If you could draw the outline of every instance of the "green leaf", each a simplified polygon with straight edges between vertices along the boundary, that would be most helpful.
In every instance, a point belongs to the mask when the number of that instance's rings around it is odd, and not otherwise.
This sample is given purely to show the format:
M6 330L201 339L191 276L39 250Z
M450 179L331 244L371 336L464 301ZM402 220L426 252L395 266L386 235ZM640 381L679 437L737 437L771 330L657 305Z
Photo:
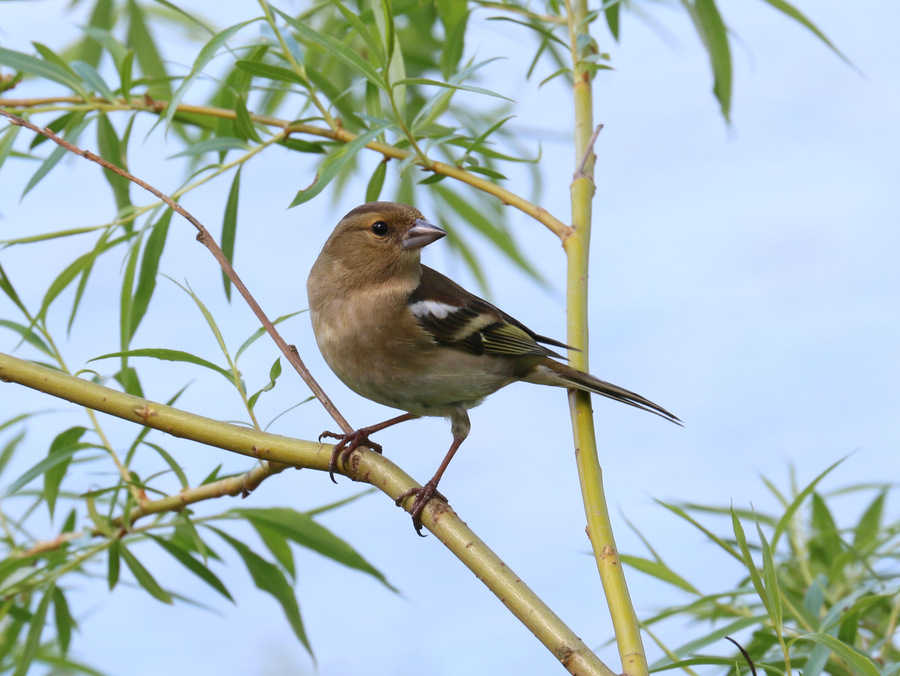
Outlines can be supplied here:
M121 540L117 538L111 542L107 551L106 566L106 582L111 592L119 582L119 573L121 568L122 548Z
M466 30L469 13L467 3L456 0L436 0L435 6L444 29L445 38L440 58L440 68L442 74L446 80L456 71L464 51Z
M613 2L605 3L604 10L608 28L616 41L618 42L620 37L620 14L621 0L611 0Z
M189 295L197 306L215 337L220 348L232 369L230 373L230 381L234 384L240 386L244 385L240 381L240 376L230 356L224 339L211 313L205 305L189 286L185 286L171 280Z
M117 167L127 170L126 147L121 144L114 127L105 113L99 113L97 120L97 133L98 145L101 157ZM108 170L103 170L103 175L112 188L117 208L120 211L132 205L129 194L131 182L126 178Z
M215 590L230 601L234 602L234 600L220 579L213 573L202 563L193 558L186 550L176 543L148 533L149 537L190 571Z
M850 665L852 672L858 676L880 676L880 671L873 661L868 657L858 652L852 647L845 644L831 635L817 632L799 636L791 640L788 644L790 646L799 641L811 641L827 647L834 652L837 656Z
M252 410L255 406L256 402L261 394L271 390L275 387L277 378L281 374L282 370L279 356L273 364L270 370L269 375L270 381L263 388L251 396L248 401L249 408Z
M172 155L167 159L173 159L179 157L192 157L201 156L208 153L222 153L232 150L238 150L247 151L252 147L244 140L239 138L226 136L217 136L217 137L194 143L181 152Z
M352 159L357 153L382 132L393 126L391 122L385 122L370 129L349 142L341 146L327 156L320 167L316 177L312 184L306 189L298 191L289 208L297 206L308 201L320 193L335 177L348 161Z
M255 127L251 116L247 108L246 103L244 98L240 96L236 98L234 107L235 115L234 128L239 137L251 140L257 143L261 143L262 141Z
M881 523L884 512L884 508L886 496L886 490L882 490L870 504L866 509L855 528L854 533L853 546L858 552L866 549L871 545L875 543L877 535L881 532Z
M11 153L13 146L15 140L21 127L14 125L9 125L5 131L0 136L0 169Z
M450 189L441 184L432 188L445 204L487 238L514 263L536 280L542 281L540 273L522 254L508 231L503 227L502 223L495 222L479 208L468 202ZM498 220L503 216L498 214Z
M33 331L33 329L9 320L0 319L0 326L10 329L20 334L24 342L28 343L49 357L55 357L50 349L40 336Z
M303 22L288 15L276 8L272 8L299 34L302 39L319 47L327 54L341 61L353 71L367 79L382 90L387 91L387 86L376 68L349 47L339 40L331 36L314 30Z
M774 631L780 635L783 628L783 609L781 595L777 577L776 568L771 548L757 519L756 526L761 548L763 567L763 577L765 584L765 588L769 601L767 605L771 607L773 611L771 619Z
M314 143L290 137L277 141L277 144L297 152L323 154L327 152L324 146L320 143Z
M379 0L380 12L376 9L373 13L375 19L383 38L385 51L386 61L392 66L394 62L394 57L396 50L399 46L399 42L396 37L394 21L394 13L391 0Z
M88 92L84 90L77 76L68 68L40 58L19 52L0 47L0 63L7 67L44 79L50 80L66 86L83 98L89 98ZM39 50L47 48L34 44Z
M271 595L281 606L295 634L311 656L312 652L302 621L298 604L293 589L280 569L251 550L248 546L218 529L211 529L232 546L242 559L257 588Z
M683 5L687 10L708 53L714 78L714 93L719 102L721 111L726 122L730 122L730 111L732 91L732 64L727 29L714 0L694 0L693 4L688 0L681 0Z
M167 208L158 221L152 226L143 251L140 267L137 277L137 282L131 302L127 339L124 344L128 346L136 333L141 322L145 315L154 292L160 259L164 250L170 223L174 212Z
M43 494L52 520L61 482L72 459L72 454L67 454L64 460L56 464L44 473L44 487ZM48 453L48 459L60 453L65 453L71 449L79 450L90 446L80 443L80 439L87 430L83 427L77 426L68 429L57 435L51 444Z
M413 84L418 85L427 85L466 91L477 93L506 100L514 103L515 101L505 96L484 88L475 86L445 82L424 78L409 78L392 83L392 86L407 85Z
M150 442L143 442L149 447L156 451L163 459L179 480L182 489L189 489L189 482L181 467L167 451L158 445ZM149 431L149 428L144 427L141 433L142 435Z
M251 75L277 81L286 82L300 85L306 88L310 85L304 78L295 72L286 68L269 64L261 61L239 60L235 62L235 66L242 71Z
M685 579L676 573L670 568L661 562L630 555L620 554L620 558L622 562L638 570L694 595L701 595L699 591Z
M784 0L763 0L773 7L801 24L814 34L843 60L850 65L849 59L841 52L837 48L808 18L792 5Z
M252 344L266 333L266 329L262 327L257 330L240 346L235 355L234 359L235 363L239 360L244 351L246 351ZM278 317L272 324L276 326L282 322L306 311L307 310L301 310Z
M95 25L83 26L82 29L85 33L93 42L93 44L86 39L82 46L90 44L94 47L91 51L96 53L97 59L89 55L82 55L81 60L89 63L96 68L99 62L99 57L101 52L100 45L107 50L118 68L122 63L129 51L127 47L121 42L110 32L111 24L102 27ZM98 0L98 6L103 3L111 5L111 0Z
M57 640L63 655L67 653L71 638L72 629L77 628L77 624L72 616L64 593L58 588L54 588L52 597L54 605L54 616L56 628Z
M98 71L89 64L82 61L74 61L70 64L72 69L88 86L92 90L96 92L107 101L114 104L118 98L104 80Z
M364 39L369 50L369 54L376 62L376 67L383 67L389 57L386 57L385 50L385 46L375 38L362 21L357 14L349 10L338 0L332 0L333 4L352 27L354 32ZM379 13L373 11L377 18Z
M118 68L118 72L121 83L121 90L123 98L130 99L132 95L131 89L133 84L132 80L133 66L135 56L135 52L132 48L126 54Z
M238 31L246 25L261 20L258 18L254 18L229 27L215 35L206 43L197 56L190 72L184 79L172 96L166 108L164 117L166 128L170 127L178 106L183 97L207 64L215 55L219 48Z
M27 636L16 666L13 676L25 676L38 653L41 635L43 631L50 602L56 586L52 581L47 588L30 619L30 624Z
M767 620L767 616L763 615L749 617L743 617L718 628L710 633L682 645L674 650L675 655L679 656L695 654L699 649L720 641L724 638L746 628L758 625ZM663 666L669 664L669 658L665 657L660 659L649 667L650 672L661 670Z
M365 196L366 202L378 201L380 195L385 181L387 166L387 160L378 163L367 185Z
M22 196L27 195L56 165L68 151L64 148L57 145L40 166L28 182L23 190ZM72 143L76 143L78 138L89 122L84 117L84 112L78 112L73 115L66 125L66 131L63 135L66 140Z
M346 566L373 576L392 591L397 591L379 571L370 564L350 545L306 514L287 508L270 508L268 509L234 509L229 512L247 519L255 525L259 523L274 529L290 540Z
M267 548L291 578L295 578L296 572L293 554L286 538L276 530L260 523L254 523L252 524Z
M15 494L34 479L60 464L67 463L76 452L92 446L85 444L77 444L64 450L55 453L38 462L8 486L3 495L5 497L9 497Z
M812 498L812 524L814 534L809 543L810 554L812 559L820 563L830 570L839 569L842 565L840 556L846 549L840 535L839 530L826 502L819 494L814 492Z
M3 472L18 446L25 437L25 430L23 429L11 439L6 444L0 454L0 475ZM20 417L22 418L27 417L27 413Z
M148 28L143 9L135 0L128 0L127 11L129 19L127 38L127 42L133 49L142 73L150 80L150 85L147 90L147 95L155 99L167 100L171 98L171 88L169 82L169 76L165 68L164 61Z
M150 573L128 549L123 544L120 548L120 552L123 559L138 583L153 597L162 602L168 604L173 604L171 594L162 588L156 581Z
M772 606L770 595L767 591L751 554L742 525L738 516L733 510L732 513L732 522L734 533L742 555L742 559L758 596L763 603L770 618L774 618L775 610Z
M222 375L231 382L233 382L233 377L232 373L208 361L184 351L161 348L146 348L110 353L90 359L89 362L104 359L116 357L149 357L169 361L191 363L214 371Z
M233 264L236 234L241 171L242 167L239 167L233 179L226 203L220 246L227 260ZM231 301L231 281L222 269L222 277L226 298Z
M820 481L830 473L845 460L847 456L844 456L823 471L801 491L797 495L785 511L779 520L773 533L771 546L774 550L777 547L781 534L787 530L795 513L802 505L808 496L813 492Z
M101 45L105 46L116 59L116 52L99 39L92 35L92 31L109 35L109 30L113 27L114 21L113 4L112 0L98 0L95 4L89 20L89 25L81 27L87 35L82 39L73 52L73 59L79 59L95 67L99 64L102 52Z

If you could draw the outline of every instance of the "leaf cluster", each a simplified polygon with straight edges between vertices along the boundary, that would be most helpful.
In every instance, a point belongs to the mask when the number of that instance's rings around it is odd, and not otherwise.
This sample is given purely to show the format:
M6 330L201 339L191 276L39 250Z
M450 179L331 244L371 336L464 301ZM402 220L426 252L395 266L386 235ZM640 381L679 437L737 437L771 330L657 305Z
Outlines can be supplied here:
M659 503L702 534L718 553L736 561L744 574L732 589L716 591L702 590L668 565L646 540L651 557L622 556L624 562L688 596L688 602L664 608L645 621L646 629L654 636L655 626L671 618L690 619L709 628L702 635L672 649L658 641L667 655L652 666L652 670L689 669L701 665L720 665L726 671L751 672L742 654L715 656L702 651L723 645L723 637L736 636L757 670L782 675L798 672L812 674L887 676L900 673L900 649L895 642L900 611L900 521L890 518L886 499L897 487L889 484L852 485L823 494L818 486L841 462L837 462L801 489L793 477L789 494L767 479L762 480L783 511L765 512L709 505ZM723 517L730 522L729 532L721 536L703 522L710 517ZM864 504L860 514L852 519L846 511L846 502Z

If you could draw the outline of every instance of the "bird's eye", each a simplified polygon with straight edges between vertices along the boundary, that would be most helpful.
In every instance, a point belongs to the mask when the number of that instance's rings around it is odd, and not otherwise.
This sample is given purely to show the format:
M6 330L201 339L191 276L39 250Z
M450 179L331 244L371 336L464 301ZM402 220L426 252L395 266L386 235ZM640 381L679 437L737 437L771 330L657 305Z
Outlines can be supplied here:
M387 234L389 228L387 224L383 221L377 221L371 226L371 230L376 236L381 237Z

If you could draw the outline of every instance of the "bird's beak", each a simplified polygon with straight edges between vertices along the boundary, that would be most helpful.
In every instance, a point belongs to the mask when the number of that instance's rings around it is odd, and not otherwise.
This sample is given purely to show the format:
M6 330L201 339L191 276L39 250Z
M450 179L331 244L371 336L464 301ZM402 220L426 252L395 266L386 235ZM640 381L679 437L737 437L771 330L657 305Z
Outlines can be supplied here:
M419 249L439 239L447 234L444 230L422 219L416 219L413 227L409 229L403 242L403 249Z

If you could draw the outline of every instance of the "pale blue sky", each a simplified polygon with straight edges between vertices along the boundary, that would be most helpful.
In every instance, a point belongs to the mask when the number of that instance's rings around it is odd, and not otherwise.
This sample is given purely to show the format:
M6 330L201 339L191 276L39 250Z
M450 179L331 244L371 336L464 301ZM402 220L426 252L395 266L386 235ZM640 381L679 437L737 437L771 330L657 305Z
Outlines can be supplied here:
M651 498L770 508L773 503L758 477L763 474L784 487L791 463L804 483L838 459L853 452L829 486L900 478L900 318L900 189L900 80L894 58L900 5L883 0L848 9L845 2L797 2L860 70L858 74L802 29L761 2L723 3L724 16L738 37L732 128L718 115L704 53L679 10L647 4L669 34L664 38L635 16L625 16L621 47L599 37L617 69L596 79L596 120L607 125L599 139L591 285L591 372L656 400L686 422L684 429L603 399L594 401L607 491L622 552L644 553L619 514L636 524L678 571L708 592L727 589L740 573L716 551L654 503ZM321 519L384 572L403 595L300 551L299 600L322 674L562 674L555 660L435 538L417 539L406 516L379 493ZM559 390L518 384L498 393L472 414L473 431L441 483L461 517L593 648L608 641L610 627L587 539L571 447L566 396ZM108 595L103 583L84 582L72 599L83 620L74 653L108 673L138 676L159 673L277 674L314 669L271 600L257 593L237 564L227 578L239 606L228 606L148 545L136 550L161 582L213 606L215 613L185 605L171 609L125 588ZM296 154L273 154L244 171L236 267L272 317L305 307L305 277L322 243L339 217L363 200L364 182L300 208L285 210L296 190L310 182L313 168L298 165ZM467 46L483 57L505 52L511 57L485 70L487 82L518 101L521 127L544 129L544 206L566 220L573 161L567 144L552 141L570 125L571 107L558 88L519 84L531 53L521 52L522 32L510 24L494 22L479 29ZM105 222L111 213L107 195L83 199L98 170L72 157L20 203L28 173L3 167L0 237ZM248 309L222 304L220 274L185 222L176 220L162 272L189 283L212 308L234 350L256 327ZM493 301L542 334L565 337L563 282L546 292L486 249ZM135 346L184 348L215 358L216 347L188 298L163 279ZM66 349L72 368L117 347L118 259L103 265ZM28 52L31 39L59 47L76 34L62 2L0 3L0 45ZM403 425L379 435L388 455L421 481L431 476L451 439L446 421L430 420ZM269 481L240 506L284 505L307 509L356 493L361 487L311 472L288 472ZM352 424L371 424L392 414L344 389L317 355L307 318L301 314L284 331ZM144 377L147 396L164 400L196 375L181 405L223 420L241 415L236 395L210 401L207 376L162 364ZM43 247L39 261L18 248L0 251L1 262L33 305L47 286L32 270L57 270L74 258L74 242ZM524 250L549 280L562 280L564 260L554 237L517 212L509 215ZM249 467L245 459L167 438L195 481L221 461L230 472ZM172 154L158 129L130 168L167 192L179 182L159 159ZM321 408L310 403L278 421L272 431L310 439L332 425ZM184 205L211 227L221 221L227 178L188 196ZM640 615L676 598L633 571L628 580ZM285 373L267 405L269 417L307 394L300 379ZM5 412L57 406L24 390L3 385L0 398ZM425 262L473 286L471 279L439 241L425 252ZM263 385L276 348L261 341L247 356L243 370ZM259 13L256 3L231 3L215 19L222 26ZM41 430L33 430L22 470L43 453ZM13 349L15 336L0 333L0 350ZM613 648L599 650L613 669L619 664ZM666 636L675 646L688 636L675 627ZM110 422L124 445L129 430ZM67 319L59 306L53 322L62 327Z

